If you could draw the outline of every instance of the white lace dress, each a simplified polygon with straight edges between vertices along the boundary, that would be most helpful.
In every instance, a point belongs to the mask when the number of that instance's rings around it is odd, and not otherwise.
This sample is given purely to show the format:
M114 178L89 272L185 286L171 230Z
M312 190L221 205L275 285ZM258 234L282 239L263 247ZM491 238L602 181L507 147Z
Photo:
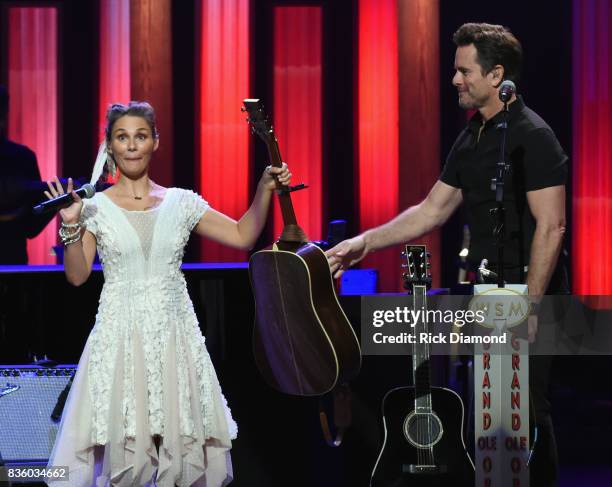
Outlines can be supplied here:
M83 225L95 235L105 278L95 324L85 346L66 405L49 466L69 466L69 482L58 482L57 487L75 486L90 487L156 485L166 487L196 485L210 487L225 485L231 481L232 473L229 449L238 431L223 396L191 303L180 267L185 246L191 231L209 206L199 195L187 190L170 188L158 208L146 211L127 211L117 206L101 192L85 203L82 214ZM161 438L158 455L154 441L154 434Z

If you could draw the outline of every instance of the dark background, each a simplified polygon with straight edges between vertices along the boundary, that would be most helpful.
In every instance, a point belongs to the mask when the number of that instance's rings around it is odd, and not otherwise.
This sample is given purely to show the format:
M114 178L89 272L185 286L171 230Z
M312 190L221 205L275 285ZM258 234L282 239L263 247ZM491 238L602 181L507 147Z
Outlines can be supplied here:
M318 423L318 401L281 396L264 385L254 366L250 345L252 325L252 300L245 272L230 275L189 275L190 291L206 334L225 338L208 342L222 385L241 429L233 453L237 486L366 486L382 439L379 409L381 398L389 388L410 383L410 362L408 357L364 357L363 370L353 387L354 424L341 448L332 449L324 444ZM444 157L465 121L465 113L457 107L455 91L451 84L455 48L450 37L459 25L470 20L508 25L524 46L524 75L518 89L527 103L550 124L571 159L572 126L571 1L515 1L510 4L501 2L440 0L440 67L441 153ZM357 8L354 0L323 0L319 2L252 0L253 95L272 101L272 7L276 5L307 4L324 5L324 64L323 131L327 219L346 218L350 236L357 231L354 158L355 75ZM29 352L46 353L60 362L76 362L93 322L101 280L100 272L78 290L67 285L60 272L39 278L33 276L13 277L1 276L4 289L19 290L20 302L4 300L0 304L10 329L0 342L1 362L27 362ZM63 175L89 177L98 142L97 123L98 62L97 1L77 0L25 2L0 0L0 4L57 5L61 6L61 139ZM612 485L588 480L588 474L610 464L608 440L611 434L612 392L602 381L610 367L609 357L559 360L553 376L554 412L565 482L572 477L586 485ZM195 1L173 1L172 21L174 125L174 185L193 188L195 171ZM454 257L461 246L462 213L458 212L442 231L442 284L449 287L456 281L457 271ZM253 145L257 162L252 174L259 174L266 156L261 145ZM359 319L354 302L344 302L356 325ZM6 65L0 58L0 81L6 82ZM262 245L272 239L269 231L259 240ZM566 246L571 249L571 232L567 232ZM571 229L571 210L567 222ZM196 254L188 252L187 261Z
M484 21L509 26L523 44L524 58L523 78L518 87L527 104L543 117L553 129L568 155L572 154L572 128L571 1L538 1L516 0L511 6L483 0L464 1L440 0L440 57L441 165L457 134L466 123L465 112L457 106L455 89L451 85L455 49L451 35L463 22ZM272 113L273 19L272 8L277 5L323 5L323 35L323 148L325 211L324 220L347 219L347 236L358 232L356 189L354 118L355 111L357 1L353 0L290 1L251 0L252 70L252 96L265 99L267 112ZM0 5L59 5L61 9L60 45L61 71L61 164L63 175L89 179L100 136L97 125L98 61L98 4L97 0L14 1L0 0ZM196 64L196 1L172 2L173 109L174 145L174 186L194 188L196 169ZM442 286L449 287L457 280L456 257L461 245L463 217L460 210L442 231L442 255L454 257L442 259ZM263 144L251 143L254 154L253 181L259 175L268 158ZM273 238L269 227L258 242L266 246ZM6 63L0 58L0 82L6 82ZM197 259L197 249L189 248L185 261ZM566 236L566 246L571 249L571 231ZM571 228L571 205L568 205L568 228ZM568 195L571 195L571 170ZM5 45L0 51L0 57L6 50Z

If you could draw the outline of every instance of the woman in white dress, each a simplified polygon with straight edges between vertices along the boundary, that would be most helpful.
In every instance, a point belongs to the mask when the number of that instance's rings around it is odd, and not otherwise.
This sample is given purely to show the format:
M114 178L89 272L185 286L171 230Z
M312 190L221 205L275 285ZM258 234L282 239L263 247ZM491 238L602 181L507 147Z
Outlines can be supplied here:
M214 210L197 193L177 188L163 188L148 177L150 160L159 143L153 108L146 102L131 102L127 105L113 105L108 109L105 139L100 149L92 180L97 182L105 163L113 173L115 163L121 174L115 185L87 200L81 200L73 191L72 180L68 182L67 191L72 192L74 203L61 211L60 237L65 245L64 258L65 273L69 282L77 286L88 280L97 248L103 267L105 279L95 324L84 348L66 405L49 466L69 466L69 481L56 484L61 486L89 487L157 485L167 487L193 485L211 487L226 485L233 479L229 449L238 431L223 396L192 306L180 268L185 245L192 230L201 235L235 248L250 249L263 229L277 178L281 184L289 184L291 175L287 168L265 168L251 206L238 222ZM49 186L47 197L52 198L65 192L57 178Z

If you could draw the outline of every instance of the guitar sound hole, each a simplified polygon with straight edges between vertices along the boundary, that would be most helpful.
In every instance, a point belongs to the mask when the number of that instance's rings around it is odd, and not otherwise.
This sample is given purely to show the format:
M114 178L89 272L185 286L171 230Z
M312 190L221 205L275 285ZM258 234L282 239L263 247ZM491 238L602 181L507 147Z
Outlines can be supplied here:
M407 440L414 446L418 448L428 448L434 445L441 439L443 432L442 423L435 413L418 413L413 412L407 416L404 422L404 434Z

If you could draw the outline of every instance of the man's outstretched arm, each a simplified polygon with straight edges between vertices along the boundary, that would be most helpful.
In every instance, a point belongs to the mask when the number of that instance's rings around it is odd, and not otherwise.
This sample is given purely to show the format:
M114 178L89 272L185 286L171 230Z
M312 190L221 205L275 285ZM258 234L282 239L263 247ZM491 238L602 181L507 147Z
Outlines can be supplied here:
M326 252L332 273L336 277L340 277L345 270L363 259L368 253L395 245L411 241L429 232L445 223L462 201L461 190L440 181L437 181L425 199L420 203L407 209L387 223L369 230L351 239L345 240Z

